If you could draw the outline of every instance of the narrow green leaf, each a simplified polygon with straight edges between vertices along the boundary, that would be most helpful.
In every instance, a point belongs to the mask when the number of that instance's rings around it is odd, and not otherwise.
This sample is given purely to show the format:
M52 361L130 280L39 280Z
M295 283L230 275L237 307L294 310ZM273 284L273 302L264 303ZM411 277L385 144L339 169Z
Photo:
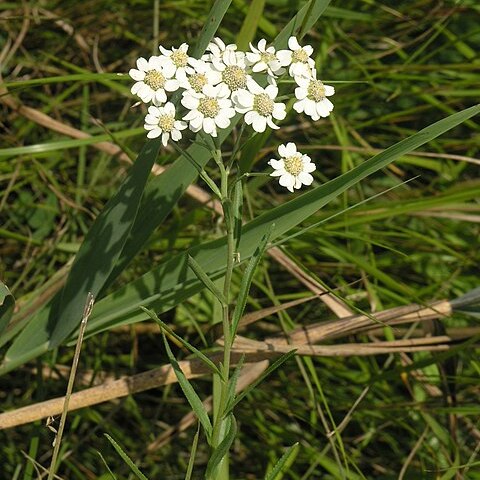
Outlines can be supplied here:
M192 57L199 58L203 54L206 48L213 37L230 5L232 0L216 0L205 22L202 30L200 33L198 41L192 52Z
M143 190L153 164L158 154L161 142L157 139L147 143L115 196L108 202L93 224L76 256L65 285L60 295L56 296L48 316L48 320L40 325L36 322L30 322L15 341L7 353L7 357L20 355L30 350L35 351L36 346L48 341L50 347L56 346L68 336L80 323L87 294L91 292L96 298L108 278L122 250L136 216Z
M15 300L13 296L6 285L0 281L0 336L7 326L12 316L15 304Z
M232 317L231 336L232 340L235 337L239 323L244 311L246 304L252 280L258 265L266 249L273 230L275 225L276 224L272 224L268 232L264 235L255 251L251 257L243 275L240 287L240 290L237 297L237 302Z
M189 460L185 477L185 480L191 480L193 471L195 458L198 445L198 442L200 434L200 424L199 422L196 433L194 436Z
M211 279L207 275L203 270L201 266L196 262L194 258L189 255L188 258L188 264L198 278L206 288L212 292L222 305L226 305L227 301L222 293Z
M222 379L223 377L221 372L212 360L211 361L208 357L195 347L178 335L166 324L158 317L156 313L151 310L141 307L142 310L152 319L159 324L160 328L164 330L178 341L207 365L211 369L213 373L218 374Z
M212 426L207 412L201 400L191 384L181 369L169 346L164 330L162 328L162 334L163 340L169 361L171 363L180 386L186 398L203 427L208 441L210 441L212 430Z
M254 389L267 377L284 363L295 355L296 349L282 355L265 370L259 378L258 378L251 384L236 398L231 407L232 409L247 395Z
M241 27L240 31L237 36L236 43L240 50L244 50L248 49L249 43L253 41L259 22L262 17L263 12L265 4L265 0L252 0L249 7L248 12Z
M283 478L283 474L290 465L291 465L298 454L299 450L299 443L297 442L287 449L287 450L278 461L275 465L273 469L266 475L265 480L277 480Z
M236 387L245 359L245 355L242 355L241 359L237 364L229 380L228 393L227 403L225 409L226 412L232 411L236 396Z
M212 453L208 462L205 476L207 479L214 478L212 475L222 460L228 452L236 436L237 431L237 427L235 417L231 413L228 418L230 419L230 423L228 431L226 435L215 450Z
M112 445L121 458L122 458L139 480L149 480L138 468L134 463L123 450L117 442L109 435L105 432L105 436Z

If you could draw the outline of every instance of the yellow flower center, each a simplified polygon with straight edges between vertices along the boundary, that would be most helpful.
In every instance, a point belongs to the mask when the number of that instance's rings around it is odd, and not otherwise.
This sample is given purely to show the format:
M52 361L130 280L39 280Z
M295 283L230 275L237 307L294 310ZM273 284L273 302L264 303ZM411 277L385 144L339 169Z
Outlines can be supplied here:
M307 88L307 98L314 101L315 102L319 102L323 99L325 98L325 88L323 84L320 80L311 80Z
M191 75L188 79L189 83L192 88L196 93L200 93L201 92L203 88L208 82L206 75L200 73L196 73Z
M271 115L273 111L274 107L274 101L265 93L260 94L256 95L255 94L253 104L253 109L259 114L266 117Z
M284 158L284 167L287 172L296 177L297 176L303 171L303 168L302 155L298 153L294 155L289 157Z
M188 55L184 52L180 50L177 50L172 53L171 57L170 57L172 61L177 68L181 68L187 66L188 60Z
M264 52L260 53L260 60L265 63L267 64L270 62L274 61L276 58L274 54L269 52Z
M158 125L162 131L166 132L170 132L173 130L174 126L175 120L174 116L166 114L164 114L159 116Z
M247 77L245 71L241 68L235 65L231 65L226 67L222 74L222 79L225 84L229 87L231 91L235 91L242 88L246 88L246 83Z
M166 82L164 75L160 72L156 70L151 70L147 72L146 73L143 82L147 85L153 90L158 90L163 88Z
M309 56L303 48L298 49L292 52L292 63L297 63L295 62L303 63L307 63L309 58Z
M206 117L212 118L216 117L220 110L219 104L216 98L210 97L206 97L201 99L200 100L198 110L201 113Z

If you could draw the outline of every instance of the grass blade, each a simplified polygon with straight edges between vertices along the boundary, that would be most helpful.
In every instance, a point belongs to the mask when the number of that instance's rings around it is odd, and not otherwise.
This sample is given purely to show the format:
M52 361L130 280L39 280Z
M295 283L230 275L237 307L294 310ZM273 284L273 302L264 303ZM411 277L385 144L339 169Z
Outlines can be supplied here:
M297 442L287 449L287 450L278 461L275 465L271 472L266 475L265 480L277 480L282 478L286 468L288 468L293 462L295 458L298 454L299 448L299 443Z
M244 397L258 385L268 376L277 369L284 363L295 355L296 351L293 350L285 354L284 354L276 360L264 371L260 377L259 377L251 384L236 398L231 407L232 410Z
M193 441L189 460L185 477L185 480L191 480L194 464L200 433L200 424L198 424L198 427L195 435Z
M237 45L240 50L244 50L248 49L249 43L253 41L259 22L262 17L263 12L265 4L265 0L253 0L250 4L250 6L239 33L238 34L236 40Z
M119 444L109 435L105 432L105 436L112 445L121 458L122 458L139 480L149 480L138 468L134 463L123 450Z

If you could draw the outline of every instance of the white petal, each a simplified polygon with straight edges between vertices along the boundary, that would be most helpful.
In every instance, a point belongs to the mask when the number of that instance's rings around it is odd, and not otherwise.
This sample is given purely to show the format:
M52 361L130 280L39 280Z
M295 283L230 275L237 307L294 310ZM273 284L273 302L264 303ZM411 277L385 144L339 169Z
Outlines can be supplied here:
M142 85L144 85L144 83L142 82L136 82L131 88L131 93L135 95L137 95Z
M275 99L278 93L278 88L277 86L272 84L273 85L269 85L265 88L265 92L271 99Z
M281 176L279 180L279 184L282 186L286 187L289 191L293 192L293 188L295 184L295 177L289 173L285 173L287 174Z
M279 60L280 61L282 66L289 66L292 60L292 52L289 50L281 50L276 52L276 56Z
M277 120L283 120L286 116L286 106L282 103L275 103L274 106L272 114L273 118Z
M285 156L290 157L288 156L293 156L297 153L297 149L296 144L292 142L288 142L286 145L286 150L285 148L286 154Z
M267 69L267 64L264 62L262 61L257 63L252 67L252 71L256 73L263 71Z
M171 51L164 48L163 46L159 45L159 49L162 54L167 56L172 54L172 52Z
M245 115L244 119L247 124L250 125L253 123L254 119L257 115L257 113L253 111L248 111Z
M168 132L163 132L162 137L162 142L163 146L167 146L167 145L170 135Z
M249 91L254 94L260 94L264 93L264 91L257 82L256 83L251 77L247 79L247 86Z
M253 120L252 127L254 130L260 133L265 131L267 122L266 118L260 115L256 114L256 115Z
M170 78L174 76L176 71L176 66L171 62L167 62L163 67L162 72L165 76L166 78Z
M139 58L138 58L136 63L139 70L146 71L148 68L148 63L146 59L142 57L141 57Z
M332 86L328 85L324 85L325 90L325 94L326 96L330 96L334 94L335 92L335 88Z
M208 117L204 119L203 124L203 128L206 133L211 134L216 130L215 121L211 118Z
M260 51L264 52L266 47L266 39L261 39L258 43L258 47Z
M313 52L313 49L311 45L307 45L303 47L304 51L306 52L308 56L311 56Z
M177 141L181 139L182 137L182 136L181 132L175 129L171 131L172 140Z
M153 139L151 138L156 138L160 136L162 132L160 128L156 128L156 129L151 130L147 133L147 137Z
M297 87L295 90L295 97L300 100L301 100L307 97L308 93L308 92L307 88L303 87Z
M313 162L307 163L309 164L304 165L304 172L309 173L310 173L316 170L316 166Z
M277 170L279 169L283 169L284 167L284 161L282 160L271 159L268 163L273 168ZM282 144L281 146L283 146Z
M130 77L134 79L136 81L142 81L145 77L145 72L135 69L130 69L129 72Z
M155 94L154 99L157 104L163 103L167 101L167 97L164 90L160 89L155 92Z
M236 92L232 95L232 100L237 104L242 107L246 107L251 108L253 105L254 97L251 93L246 90L241 89Z
M226 116L220 114L215 118L215 122L218 127L221 128L227 128L230 124L230 119Z
M172 92L176 91L179 87L179 83L178 80L174 79L170 79L165 82L165 90Z
M174 128L177 130L183 130L187 128L187 123L183 121L179 120L176 120L174 123Z
M163 110L163 112L166 114L175 116L175 107L172 102L168 102L164 105Z
M304 103L303 101L304 100L296 102L293 106L293 109L298 113L302 113L304 110Z
M301 48L296 37L295 36L291 36L288 41L288 47L292 50L297 50Z
M284 157L290 156L287 153L287 146L282 144L278 146L278 152L280 156L286 158Z
M305 185L311 185L313 181L313 176L308 173L304 172L300 172L298 176L298 179Z
M263 117L266 118L266 122L269 127L275 130L279 129L280 127L273 123L271 117Z
M186 114L183 118L183 120L190 121L194 120L194 119L198 118L202 119L202 115L196 110L192 110Z
M199 99L196 98L190 95L184 95L181 100L181 104L186 108L190 110L196 109L199 105Z

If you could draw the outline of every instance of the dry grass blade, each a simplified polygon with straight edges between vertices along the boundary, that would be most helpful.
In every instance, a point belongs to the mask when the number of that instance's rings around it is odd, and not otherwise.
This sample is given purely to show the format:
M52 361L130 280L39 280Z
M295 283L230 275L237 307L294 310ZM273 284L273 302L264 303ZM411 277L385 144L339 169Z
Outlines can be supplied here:
M451 338L446 336L439 336L415 339L388 341L383 341L371 343L357 343L326 345L317 345L294 343L282 344L265 341L256 341L248 339L244 337L238 336L233 345L234 351L245 353L245 354L266 352L271 355L277 355L287 353L294 349L298 355L313 356L359 356L405 352L449 350L450 346Z

